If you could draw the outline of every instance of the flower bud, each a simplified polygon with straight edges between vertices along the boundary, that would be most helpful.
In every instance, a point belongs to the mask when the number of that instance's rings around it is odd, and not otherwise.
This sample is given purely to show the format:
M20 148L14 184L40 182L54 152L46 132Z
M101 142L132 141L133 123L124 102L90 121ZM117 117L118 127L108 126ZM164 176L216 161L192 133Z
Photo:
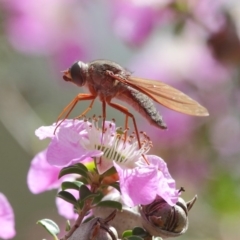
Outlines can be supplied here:
M153 203L140 207L140 211L142 218L142 225L150 235L157 237L167 238L168 237L176 237L186 232L188 228L188 213L191 208L197 199L197 195L193 199L186 203L181 197L178 201L175 206L170 206L165 200L160 197L156 199Z
M95 218L93 219L80 225L68 239L69 240L87 240L91 239L98 240L118 240L118 235L116 229L111 226L103 219L101 218Z

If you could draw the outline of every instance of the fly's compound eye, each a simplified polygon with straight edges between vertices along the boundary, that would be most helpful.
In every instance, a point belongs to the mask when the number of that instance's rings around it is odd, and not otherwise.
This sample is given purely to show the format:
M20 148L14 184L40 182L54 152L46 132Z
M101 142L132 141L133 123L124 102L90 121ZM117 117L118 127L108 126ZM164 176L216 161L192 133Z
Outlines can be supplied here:
M83 86L85 84L86 80L85 74L86 74L87 69L88 65L80 61L78 61L73 64L69 70L72 80L72 82L79 86Z

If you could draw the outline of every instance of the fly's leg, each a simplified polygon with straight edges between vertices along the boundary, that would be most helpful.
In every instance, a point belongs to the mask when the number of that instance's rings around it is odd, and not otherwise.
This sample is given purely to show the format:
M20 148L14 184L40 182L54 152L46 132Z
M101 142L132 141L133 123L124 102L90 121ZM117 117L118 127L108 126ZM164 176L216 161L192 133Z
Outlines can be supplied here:
M125 129L127 129L128 125L128 117L132 118L133 124L134 124L134 128L136 133L137 140L138 142L139 148L141 148L141 144L139 135L137 126L135 118L133 114L129 112L127 108L126 108L121 105L114 103L110 103L112 102L108 101L107 104L112 107L116 109L125 114L126 118L125 119Z
M102 101L102 113L103 117L102 128L102 136L101 140L103 143L103 135L105 131L105 127L106 113L106 101Z
M74 118L75 119L79 119L85 115L91 110L93 105L96 98L94 98L91 102L88 108L83 111L80 115Z
M107 101L107 104L112 107L116 109L125 114L126 118L125 119L125 128L127 128L128 124L128 117L131 117L134 125L134 127L136 134L139 147L139 149L141 148L141 144L139 135L137 126L135 118L133 114L129 112L127 108L126 108L121 105L114 103L109 102L111 101ZM150 164L145 155L142 155L142 156L147 164L149 165Z
M80 116L85 114L86 113L91 109L95 99L96 99L97 96L90 94L78 94L63 110L59 116L57 120L57 125L54 131L55 134L56 130L69 115L79 101L81 101L92 100L92 101L89 107L82 113L85 113L80 115ZM64 118L59 122L60 118L65 114Z

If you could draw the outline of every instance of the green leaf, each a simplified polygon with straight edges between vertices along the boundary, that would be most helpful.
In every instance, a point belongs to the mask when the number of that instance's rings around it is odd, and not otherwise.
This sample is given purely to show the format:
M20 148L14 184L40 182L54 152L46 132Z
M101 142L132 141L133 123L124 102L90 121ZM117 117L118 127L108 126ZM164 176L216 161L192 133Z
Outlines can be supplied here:
M77 168L81 169L87 173L88 172L88 168L83 164L82 163L78 163L72 166L74 166L79 167Z
M102 201L95 205L98 207L109 207L114 208L120 210L122 210L122 205L121 203L116 201L106 200L107 201Z
M104 195L102 192L97 192L98 196L94 197L93 202L93 204L95 204L99 203L102 199Z
M86 185L88 184L88 180L84 177L81 176L77 178L77 181L81 182Z
M79 209L83 209L84 205L84 201L82 201L79 199L78 203L78 207Z
M122 238L125 238L133 235L132 232L132 230L127 230L122 233Z
M95 218L93 217L95 216L91 216L89 217L85 217L82 223L86 223Z
M148 234L147 233L143 228L139 227L135 227L132 231L132 234L137 236L146 237Z
M126 239L131 240L143 240L143 238L136 236L129 236L131 237L127 237Z
M69 220L66 221L65 231L69 231L71 229L71 225Z
M61 185L62 190L70 189L74 189L79 191L80 186L84 184L83 183L79 181L75 181L69 182L71 181L65 181L67 182L63 182Z
M120 192L121 192L119 182L114 182L116 183L112 183L108 185L111 186L118 190Z
M101 175L103 177L110 176L116 173L116 171L115 167L112 167L109 169Z
M75 197L70 193L66 191L61 191L56 195L59 197L70 203L74 205L77 204L77 201Z
M82 185L79 190L80 198L82 200L83 200L88 197L88 196L92 194L92 193L86 185Z
M49 219L44 219L40 220L36 223L41 225L55 238L53 239L58 240L58 237L56 236L60 231L60 230L57 224L53 221Z
M96 166L95 167L94 159L93 161L85 163L86 168L87 166L88 171L92 171L91 172L95 170Z
M99 193L92 193L86 185L82 185L80 188L79 193L80 201L82 202L86 200L86 199L98 197L99 195Z
M86 178L86 179L90 178L88 176L88 172L86 171L81 167L74 165L73 166L69 166L62 169L59 174L58 178L60 178L65 175L70 174L77 174L82 176ZM87 169L85 166L84 167Z

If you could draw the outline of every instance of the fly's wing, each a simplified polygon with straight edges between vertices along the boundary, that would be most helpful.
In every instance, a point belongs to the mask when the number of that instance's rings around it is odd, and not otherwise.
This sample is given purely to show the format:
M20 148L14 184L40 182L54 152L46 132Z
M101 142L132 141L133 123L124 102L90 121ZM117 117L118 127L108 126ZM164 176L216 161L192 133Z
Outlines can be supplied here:
M197 102L185 94L178 90L164 83L157 81L145 79L130 76L127 78L120 82L122 82L138 90L146 95L155 101L168 108L183 113L196 116L208 116L209 114L207 109L202 106Z

